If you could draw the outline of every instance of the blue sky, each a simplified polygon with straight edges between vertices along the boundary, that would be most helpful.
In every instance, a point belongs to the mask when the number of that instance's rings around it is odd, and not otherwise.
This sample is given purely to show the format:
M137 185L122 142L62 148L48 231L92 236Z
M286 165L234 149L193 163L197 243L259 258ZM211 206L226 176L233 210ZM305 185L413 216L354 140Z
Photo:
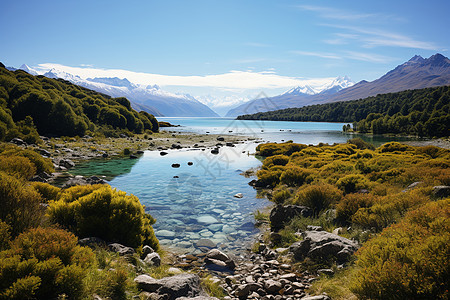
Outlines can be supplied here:
M417 54L427 57L438 52L449 57L450 0L408 1L260 1L131 1L68 1L44 1L0 0L0 61L6 65L18 67L23 63L36 67L42 64L57 64L71 67L108 70L126 70L141 74L146 73L155 75L145 78L171 91L186 91L196 96L216 96L236 95L240 97L261 91L274 94L306 79L326 78L347 75L355 81L375 79Z

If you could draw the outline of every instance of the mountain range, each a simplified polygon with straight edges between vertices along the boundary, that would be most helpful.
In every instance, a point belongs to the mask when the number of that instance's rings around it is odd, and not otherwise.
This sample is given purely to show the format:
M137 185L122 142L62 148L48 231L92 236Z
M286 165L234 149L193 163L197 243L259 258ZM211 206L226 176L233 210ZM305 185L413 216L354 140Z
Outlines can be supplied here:
M69 81L73 83L113 97L125 97L129 99L134 109L146 111L156 116L179 117L217 117L218 115L207 106L203 104L190 95L186 94L181 95L168 92L161 89L156 85L149 85L145 86L132 83L127 78L121 79L116 77L112 78L90 78L86 79L56 69L52 69L43 75L50 78L61 78Z
M240 115L277 110L280 109L333 102L355 100L365 98L379 94L391 93L411 89L419 89L423 88L450 85L450 60L446 57L440 54L436 54L426 59L418 55L414 56L408 61L398 66L381 77L371 82L361 81L353 85L348 84L348 78L339 78L344 85L337 85L318 93L311 92L307 87L297 87L281 95L273 97L256 99L241 105L229 111L226 116L234 117ZM348 86L344 86L347 81Z

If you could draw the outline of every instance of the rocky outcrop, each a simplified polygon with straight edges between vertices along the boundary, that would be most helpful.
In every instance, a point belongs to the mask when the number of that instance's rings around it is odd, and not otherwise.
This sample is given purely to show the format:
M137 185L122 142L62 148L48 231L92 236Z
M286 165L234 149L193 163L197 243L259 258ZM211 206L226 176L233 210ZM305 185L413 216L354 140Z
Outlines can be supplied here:
M157 280L146 274L144 274L136 277L134 280L137 285L139 289L152 293L156 293L159 295L165 295L164 299L173 300L177 299L180 297L187 297L189 298L201 296L205 296L205 295L200 286L200 279L198 275L194 274L181 274L169 277L167 277Z
M302 234L303 240L292 244L288 250L293 254L295 259L301 260L307 257L315 259L335 257L339 263L347 262L350 257L358 248L358 244L353 241L335 234L324 231L319 231L313 230L311 231L306 231Z
M161 259L158 253L154 252L147 254L145 258L144 257L144 262L148 264L149 265L156 266L160 266L161 264Z
M311 216L312 212L310 208L304 206L290 205L282 206L284 205L278 205L272 209L270 215L271 230L276 232L283 228L287 223L295 217L298 216L308 217Z

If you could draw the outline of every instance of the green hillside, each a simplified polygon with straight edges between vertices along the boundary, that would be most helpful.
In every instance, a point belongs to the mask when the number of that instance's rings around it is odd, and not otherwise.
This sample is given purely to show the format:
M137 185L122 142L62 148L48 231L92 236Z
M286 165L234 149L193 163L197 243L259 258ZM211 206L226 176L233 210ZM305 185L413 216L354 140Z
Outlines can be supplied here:
M61 79L50 79L43 76L33 76L21 70L11 71L7 70L4 65L0 63L0 140L9 140L15 137L23 138L27 143L34 143L39 140L39 135L60 136L82 136L86 134L101 133L108 136L114 136L120 134L141 133L145 130L155 132L159 130L158 123L154 116L144 112L137 112L132 109L129 101L125 98L112 98L108 96L73 84Z
M308 106L297 108L291 108L268 112L239 116L239 120L260 120L293 121L338 122L354 123L356 130L363 133L373 133L377 134L386 133L411 134L421 136L449 136L450 117L449 113L450 105L450 86L441 86L443 87L409 90L395 93L383 94L363 99Z

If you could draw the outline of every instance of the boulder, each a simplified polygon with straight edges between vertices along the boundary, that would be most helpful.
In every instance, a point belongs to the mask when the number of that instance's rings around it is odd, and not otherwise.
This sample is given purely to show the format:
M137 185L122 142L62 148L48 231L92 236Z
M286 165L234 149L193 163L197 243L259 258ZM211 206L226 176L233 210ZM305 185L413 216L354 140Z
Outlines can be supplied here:
M332 256L336 258L338 262L346 262L350 257L358 248L358 244L355 242L335 234L324 231L305 231L302 235L304 239L301 241L293 243L288 250L293 254L295 259L301 260L307 257L314 259L326 258Z
M278 293L283 287L283 286L279 281L275 281L275 280L270 279L266 281L265 282L265 288L267 292L274 294L274 293Z
M180 164L176 163L175 163L171 165L173 169L174 168L179 168L180 166Z
M238 193L233 196L236 198L243 198L243 194L242 193Z
M149 265L158 266L160 266L161 262L161 259L158 253L154 252L147 254L147 255L143 261Z
M262 288L262 286L260 284L256 283L246 283L248 284L239 285L235 291L235 295L238 297L244 297L248 296L251 292L257 291L257 290Z
M200 278L195 274L189 274L180 274L169 277L167 277L157 280L146 274L141 275L137 276L134 280L138 287L143 290L149 292L155 292L160 295L166 295L168 300L174 300L183 297L191 298L193 297L204 296L204 292L202 292L200 285Z
M168 154L167 152L161 151L160 154L162 156L164 156Z
M432 192L434 196L438 198L442 198L449 197L450 195L450 186L434 186Z
M211 154L219 154L219 150L220 149L216 148L211 150Z
M148 254L155 252L154 251L150 246L146 245L144 246L143 246L141 258L145 258Z
M234 270L236 266L233 260L226 254L217 249L211 249L206 255L205 261L206 265L209 269L211 269L219 271L224 271Z
M220 141L224 141L225 140L224 137L217 137L217 140Z
M197 248L203 247L208 248L212 248L216 247L216 244L210 240L208 239L200 239L194 243Z
M108 244L108 248L112 251L117 253L120 255L132 255L136 252L135 251L133 248L125 246L121 244L117 243L110 243L112 244Z
M69 159L62 159L59 161L59 165L66 168L66 169L73 168L75 165L75 163Z
M284 205L278 205L272 209L270 214L271 230L273 231L277 231L281 229L292 219L297 216L307 217L311 216L312 212L310 208L304 206L290 205L282 206Z

